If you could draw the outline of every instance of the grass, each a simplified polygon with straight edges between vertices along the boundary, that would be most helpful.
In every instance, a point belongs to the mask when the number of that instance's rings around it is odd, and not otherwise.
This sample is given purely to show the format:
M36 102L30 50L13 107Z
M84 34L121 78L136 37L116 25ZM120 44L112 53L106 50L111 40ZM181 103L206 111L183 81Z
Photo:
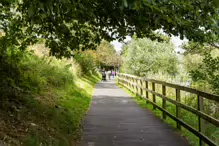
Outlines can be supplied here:
M90 81L92 82L88 83L84 81L83 82L83 78L78 80L78 85L70 86L64 88L58 89L51 89L54 93L53 92L54 100L46 100L45 97L37 103L32 100L29 101L32 108L27 110L31 113L31 123L34 123L38 126L32 126L30 132L24 142L24 145L31 146L38 146L40 141L44 145L62 145L64 146L73 145L80 140L81 124L80 126L81 121L89 106L91 99L93 88L97 80L93 76ZM44 96L51 93L43 93Z
M1 93L0 104L0 144L2 143L6 145L19 146L21 145L26 146L73 146L80 140L81 134L81 122L90 104L91 98L95 84L100 80L99 76L97 74L83 75L79 75L77 68L72 68L72 62L59 60L52 57L39 57L32 53L28 52L24 52L20 57L19 62L14 62L10 55L6 58L12 62L6 66L6 70L12 66L17 70L19 74L11 75L9 74L0 67L1 73L6 75L7 80L3 80L3 82L8 84L1 84L0 88L7 88L4 93Z
M153 109L153 105L149 103L146 103L146 100L142 99L141 97L137 96L134 94L129 90L123 86L117 84L120 88L124 89L129 95L131 95L138 105L144 108L151 110L155 115L161 119L162 119L162 112L159 110L155 110ZM193 128L198 129L198 117L193 114L182 109L181 108L182 117L181 117L183 121L192 126ZM181 131L180 131L182 135L183 136L187 139L192 146L199 146L199 139L192 133L186 129L182 127ZM169 112L174 115L175 115L176 111L176 107L172 104L168 102L167 101L166 110ZM167 116L167 117L164 121L173 127L176 128L176 122ZM213 132L217 132L218 128L215 126L209 126L207 130ZM161 108L162 106L162 102L160 98L158 97L156 97L156 102ZM211 139L212 134L213 133L209 133L208 135ZM151 97L149 93L149 97L151 100ZM175 130L179 131L178 129Z

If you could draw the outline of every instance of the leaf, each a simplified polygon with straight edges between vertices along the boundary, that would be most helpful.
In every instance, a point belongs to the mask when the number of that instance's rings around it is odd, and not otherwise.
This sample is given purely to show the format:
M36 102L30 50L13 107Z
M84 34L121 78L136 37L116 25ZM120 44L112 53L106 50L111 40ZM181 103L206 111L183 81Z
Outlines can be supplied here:
M33 16L35 12L34 11L34 6L32 4L28 9L28 13L29 17L32 17Z
M123 3L124 7L128 7L128 5L127 0L123 0Z
M156 19L155 22L156 27L157 26L159 22L159 19Z
M219 5L219 0L213 0L214 7L215 5L218 9Z

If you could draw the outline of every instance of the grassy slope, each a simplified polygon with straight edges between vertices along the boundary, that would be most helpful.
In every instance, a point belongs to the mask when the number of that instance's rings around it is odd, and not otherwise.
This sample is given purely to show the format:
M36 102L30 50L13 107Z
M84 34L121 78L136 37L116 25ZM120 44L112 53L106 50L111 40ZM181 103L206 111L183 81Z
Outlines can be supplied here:
M89 106L94 86L99 80L98 75L80 76L71 72L69 63L57 60L49 57L43 58L38 57L28 52L17 65L17 66L21 72L20 82L16 84L16 93L12 96L5 96L0 105L0 143L13 145L37 146L41 145L45 146L49 145L56 146L73 146L80 138L80 133L81 127L80 123Z

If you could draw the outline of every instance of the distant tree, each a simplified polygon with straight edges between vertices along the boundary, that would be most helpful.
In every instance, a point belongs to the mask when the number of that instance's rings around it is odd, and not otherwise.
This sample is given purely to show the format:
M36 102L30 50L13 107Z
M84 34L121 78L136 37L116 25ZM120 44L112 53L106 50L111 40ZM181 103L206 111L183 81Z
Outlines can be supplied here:
M121 58L118 54L114 48L110 43L106 41L102 41L102 43L97 47L96 51L98 60L99 60L99 64L100 63L107 66L111 66L118 67L120 64L121 66Z
M124 51L122 57L123 55L123 68L124 72L134 74L138 76L145 76L149 73L156 73L160 72L165 73L172 74L174 75L177 71L177 66L178 60L176 54L172 45L164 42L162 43L145 38L143 39L132 39L132 41L128 44L123 47Z
M121 56L117 53L113 46L108 42L106 41L102 41L100 45L98 46L96 50L86 50L80 53L84 53L90 55L94 60L95 65L100 68L104 66L109 66L113 67L118 68L118 66L120 66L122 62Z

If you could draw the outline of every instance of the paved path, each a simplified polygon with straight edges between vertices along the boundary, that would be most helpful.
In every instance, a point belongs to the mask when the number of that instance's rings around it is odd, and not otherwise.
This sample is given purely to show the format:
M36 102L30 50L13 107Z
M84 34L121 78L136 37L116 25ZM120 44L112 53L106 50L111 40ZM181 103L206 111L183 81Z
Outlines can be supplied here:
M169 126L150 112L149 110L143 109L137 105L129 95L115 85L115 81L111 80L112 81L102 82L97 85L93 96L93 100L90 108L85 118L84 123L83 139L79 146L189 146L188 142L179 135L179 133L174 130Z

